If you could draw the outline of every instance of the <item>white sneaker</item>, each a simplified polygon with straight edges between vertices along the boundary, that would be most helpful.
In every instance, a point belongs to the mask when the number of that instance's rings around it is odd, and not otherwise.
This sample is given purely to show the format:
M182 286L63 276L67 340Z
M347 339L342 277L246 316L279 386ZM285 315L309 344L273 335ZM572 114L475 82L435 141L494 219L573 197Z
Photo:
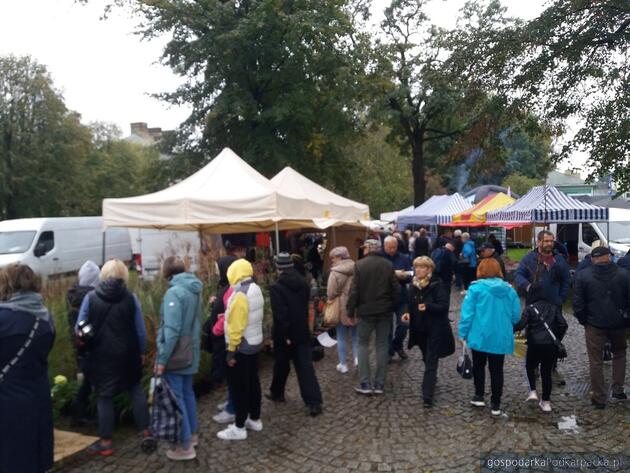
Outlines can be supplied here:
M347 373L348 371L347 365L342 363L341 363L336 366L337 371L343 374Z
M221 411L225 410L226 407L228 403L227 399L226 401L220 403L216 405L217 410Z
M533 401L537 401L539 400L536 390L531 390L526 400L526 402Z
M263 430L263 424L261 420L260 419L256 420L253 420L248 417L245 422L245 429L248 429L254 431L259 432Z
M230 414L224 410L213 416L213 420L216 422L221 424L232 423L235 421L235 416L234 414Z
M551 412L552 410L551 404L550 401L540 401L539 405L542 411L545 412Z
M217 433L217 438L224 440L243 440L247 439L247 432L246 428L239 428L234 424L230 424L227 428Z
M166 455L170 460L179 461L184 461L191 460L196 458L196 453L194 447L191 446L188 450L183 449L179 444L175 449L171 449L167 450Z

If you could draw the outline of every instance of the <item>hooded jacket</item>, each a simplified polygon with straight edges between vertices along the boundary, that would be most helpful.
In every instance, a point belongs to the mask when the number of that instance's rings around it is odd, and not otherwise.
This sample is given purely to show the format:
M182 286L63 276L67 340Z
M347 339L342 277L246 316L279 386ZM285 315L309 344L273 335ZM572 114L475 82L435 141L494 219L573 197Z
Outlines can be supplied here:
M296 345L309 343L311 335L308 323L308 307L310 288L306 281L294 268L281 271L276 283L271 286L269 290L274 323L273 330L273 337L275 341L282 342L289 340Z
M469 268L477 268L477 255L474 242L471 240L467 240L464 244L462 250L461 257L468 258L469 262Z
M459 326L459 337L464 340L471 349L493 354L512 354L514 349L513 327L520 319L521 305L516 292L509 284L498 278L489 278L476 281L471 284L462 304Z
M196 374L198 372L200 357L200 340L202 305L202 294L203 286L200 280L192 274L184 272L174 275L169 282L169 288L165 294L160 310L161 316L156 343L158 364L166 366L181 336L192 336L193 352L193 361L190 367L178 370L170 371L175 374L186 375Z
M614 264L595 264L576 274L573 301L574 314L581 324L603 329L621 329L628 323L628 318L623 319L630 309L630 273Z
M567 330L568 326L560 308L559 307L544 300L544 291L542 287L538 287L530 290L529 296L531 303L525 309L518 324L514 328L515 331L526 329L528 345L552 345L555 343L545 326L543 321L545 321L558 340L562 340Z
M66 297L68 310L68 327L71 336L71 340L74 339L74 328L76 324L80 307L84 297L96 287L99 281L100 268L93 261L86 261L81 267L78 274L78 284L69 289Z
M225 339L228 346L227 351L232 353L237 352L250 355L258 353L262 349L263 335L262 325L263 317L264 299L260 287L253 282L253 269L251 263L244 259L238 259L230 265L227 274L230 285L234 291L227 303L225 315Z
M355 264L353 260L349 259L343 259L331 268L327 283L327 300L330 301L338 297L340 298L339 309L339 315L340 323L347 326L355 325L354 320L348 317L347 304L355 268Z

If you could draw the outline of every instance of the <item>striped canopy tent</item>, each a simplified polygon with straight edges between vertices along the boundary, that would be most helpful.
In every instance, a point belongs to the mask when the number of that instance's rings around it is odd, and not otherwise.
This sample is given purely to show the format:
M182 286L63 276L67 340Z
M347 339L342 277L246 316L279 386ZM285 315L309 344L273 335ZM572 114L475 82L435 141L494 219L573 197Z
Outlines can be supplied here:
M447 226L457 226L468 227L487 226L486 219L488 212L501 209L515 202L515 199L502 192L494 194L490 194L483 199L471 208L452 217L452 222L444 225Z
M451 221L453 215L462 212L471 206L458 192L452 195L433 196L425 202L413 210L399 214L397 221L398 228L403 228L414 225L442 225Z
M539 186L533 188L524 196L516 201L511 205L504 208L487 213L487 224L491 226L499 226L507 228L513 228L534 223L569 223L592 222L604 222L609 220L609 212L607 208L595 206L578 200L566 195L553 186Z

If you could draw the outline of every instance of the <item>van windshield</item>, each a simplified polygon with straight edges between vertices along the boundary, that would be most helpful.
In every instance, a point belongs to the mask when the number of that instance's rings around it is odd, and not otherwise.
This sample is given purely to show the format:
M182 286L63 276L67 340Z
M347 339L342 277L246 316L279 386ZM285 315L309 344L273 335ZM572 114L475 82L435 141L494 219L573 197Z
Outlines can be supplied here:
M30 247L36 234L36 231L17 231L13 232L0 232L0 254L18 254L26 252Z
M610 231L608 240L612 243L630 244L630 222L612 222L608 224L606 223L597 223L597 225L605 237L607 236L607 225L609 225Z

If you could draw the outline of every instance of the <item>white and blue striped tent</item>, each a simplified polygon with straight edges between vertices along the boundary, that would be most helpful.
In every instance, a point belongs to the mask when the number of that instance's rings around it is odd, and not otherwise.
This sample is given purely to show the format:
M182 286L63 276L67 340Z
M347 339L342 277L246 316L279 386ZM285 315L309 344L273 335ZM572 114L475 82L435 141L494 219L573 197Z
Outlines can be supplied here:
M503 226L512 227L532 223L568 223L591 222L603 222L609 220L609 213L607 208L595 206L575 199L563 193L553 186L539 186L533 188L524 196L505 208L487 213L487 223L491 226Z
M410 211L399 214L397 221L398 228L402 229L408 226L415 225L441 225L452 221L452 216L461 212L472 206L458 193L451 195L433 196L418 207Z

